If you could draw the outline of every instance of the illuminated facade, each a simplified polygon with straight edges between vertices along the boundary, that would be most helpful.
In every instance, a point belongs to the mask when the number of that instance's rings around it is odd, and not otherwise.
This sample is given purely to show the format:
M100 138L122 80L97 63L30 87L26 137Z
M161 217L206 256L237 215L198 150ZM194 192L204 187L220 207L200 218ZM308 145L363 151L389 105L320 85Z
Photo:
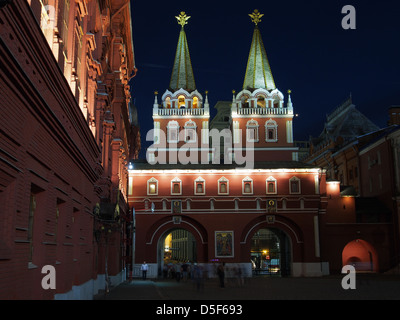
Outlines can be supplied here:
M129 1L47 0L3 1L0 10L1 62L1 131L0 194L1 200L0 225L0 299L90 299L109 284L108 277L114 285L124 280L126 264L132 260L127 255L130 239L126 228L130 221L127 199L127 158L136 159L140 145L140 136L137 131L134 106L130 102L129 80L136 73L131 30L131 15ZM41 285L43 265L51 265L56 269L56 289L44 290Z
M355 199L351 197L341 197L337 181L326 181L326 171L317 166L297 162L297 149L293 145L292 121L293 117L293 106L289 90L288 101L285 106L283 95L275 86L258 26L262 14L255 10L251 16L255 26L243 87L239 93L234 92L232 103L217 102L218 115L209 128L209 107L207 99L198 93L195 84L184 27L189 17L183 12L177 18L181 28L169 89L164 93L160 105L156 94L153 109L154 131L154 144L149 148L146 161L134 161L130 162L128 200L135 213L135 262L132 275L139 276L139 266L145 260L150 266L149 277L161 276L164 265L171 262L172 256L170 239L173 232L190 233L195 252L193 260L206 268L218 262L226 262L228 268L240 266L247 276L258 273L298 276L317 276L340 271L342 264L342 250L354 237L342 235L343 244L331 243L326 234L337 235L337 225L355 222ZM221 143L221 132L225 128L226 140ZM179 250L183 248L180 244L172 249Z

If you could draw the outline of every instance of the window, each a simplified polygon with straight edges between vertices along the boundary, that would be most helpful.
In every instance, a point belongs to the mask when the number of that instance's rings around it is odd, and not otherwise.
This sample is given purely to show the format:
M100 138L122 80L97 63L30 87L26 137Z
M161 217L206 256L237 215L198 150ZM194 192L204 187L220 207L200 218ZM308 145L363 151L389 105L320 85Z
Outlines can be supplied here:
M150 195L158 195L158 181L154 178L152 178L147 181L147 194Z
M270 119L265 124L265 128L266 136L265 138L266 142L276 142L278 141L277 134L277 124L274 120Z
M250 142L258 142L258 126L259 128L257 121L256 121L252 119L248 121L246 127L247 137L247 141Z
M194 97L193 100L193 108L198 108L198 97Z
M205 180L203 178L199 177L195 180L194 185L194 194L197 195L205 195Z
M165 103L166 108L170 109L171 107L171 99L169 96L167 98L166 96Z
M174 121L170 121L167 126L167 139L168 143L178 143L179 141L179 126L178 122Z
M251 178L247 177L242 180L242 193L245 194L253 194L253 180Z
M266 193L269 194L276 194L277 192L277 180L271 176L266 181Z
M43 193L42 193L44 190L37 186L33 184L31 186L31 190L29 206L28 227L27 240L29 243L29 247L28 260L31 264L32 263L34 251L34 222L35 216L43 203Z
M156 121L154 123L154 142L155 144L159 144L160 142L160 122Z
M181 195L182 193L182 182L179 178L175 177L171 182L171 194L176 195Z
M239 121L233 121L233 143L235 144L240 143L241 139L240 140L241 131L239 125Z
M299 179L296 177L292 177L289 181L289 192L292 194L300 194L300 179Z
M178 98L178 108L185 108L185 97L182 95L181 94Z
M197 129L196 123L190 120L185 123L185 142L197 142L197 136L196 127Z
M28 239L30 247L29 254L29 261L32 261L33 253L33 229L34 215L36 208L36 198L35 194L31 193L30 198L29 212L28 229Z
M241 98L241 102L242 108L249 108L249 104L248 99L249 97L247 95L243 95Z
M257 107L261 108L265 108L266 106L266 101L264 97L265 96L259 96L257 99Z
M218 194L221 195L228 195L229 193L229 180L224 177L223 177L218 180Z
M57 202L55 216L54 222L55 220L54 231L54 237L55 241L57 241L58 225L60 214L62 215L60 216L64 216L63 212L65 206L63 205L65 202L65 201L59 198L57 198Z

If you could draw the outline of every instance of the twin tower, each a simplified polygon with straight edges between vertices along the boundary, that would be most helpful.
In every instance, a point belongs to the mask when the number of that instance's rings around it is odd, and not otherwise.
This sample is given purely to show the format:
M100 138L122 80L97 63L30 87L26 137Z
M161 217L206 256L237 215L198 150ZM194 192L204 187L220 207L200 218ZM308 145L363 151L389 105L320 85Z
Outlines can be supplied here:
M181 28L169 87L162 96L160 105L156 93L153 108L154 129L153 134L154 142L147 152L147 161L151 164L163 163L196 164L225 164L250 165L251 163L277 161L296 161L298 149L293 146L293 108L290 93L288 89L288 101L284 105L284 95L276 88L258 24L263 16L257 9L249 16L255 25L242 90L237 93L233 91L233 100L225 110L228 127L222 130L210 128L210 115L207 91L204 96L197 90L190 57L188 44L184 27L188 22L189 17L183 11L176 18Z

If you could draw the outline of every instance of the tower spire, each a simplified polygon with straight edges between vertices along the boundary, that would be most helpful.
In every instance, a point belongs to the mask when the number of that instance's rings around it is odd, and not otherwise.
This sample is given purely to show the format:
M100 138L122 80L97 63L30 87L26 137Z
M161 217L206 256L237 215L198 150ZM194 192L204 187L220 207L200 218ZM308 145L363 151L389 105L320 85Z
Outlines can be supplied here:
M188 22L187 22L190 17L186 15L185 11L181 11L179 16L176 16L177 21L181 28L173 67L171 76L170 85L170 90L175 91L182 88L190 92L196 89L191 61L184 27Z
M245 77L243 85L243 89L252 89L263 88L269 90L275 89L276 88L270 67L267 56L258 25L261 21L261 17L265 15L260 13L256 8L251 15L250 13L249 15L252 21L255 25L246 71Z

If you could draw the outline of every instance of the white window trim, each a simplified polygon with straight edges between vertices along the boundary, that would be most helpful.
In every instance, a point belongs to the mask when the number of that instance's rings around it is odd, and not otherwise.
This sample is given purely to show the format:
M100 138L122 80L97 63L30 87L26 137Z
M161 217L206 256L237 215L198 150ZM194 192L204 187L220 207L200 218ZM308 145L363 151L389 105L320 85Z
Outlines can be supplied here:
M248 121L246 125L246 140L249 142L258 142L259 140L259 126L257 121L253 119L252 119ZM255 133L253 140L250 136L250 133L253 129Z
M151 179L147 180L147 195L151 196L158 195L158 180L153 177ZM149 187L150 183L156 183L156 192L154 193L150 193Z
M197 126L195 122L191 120L190 120L186 122L184 127L185 131L185 142L194 143L198 142L197 141ZM189 130L193 130L194 132L194 139L192 140L188 140L188 132ZM194 124L192 125L187 125L189 124Z
M195 179L194 184L194 194L197 195L205 195L206 191L205 193L206 184L205 180L201 177L197 177L199 178ZM196 183L198 182L203 182L203 192L201 193L197 192Z
M277 128L278 126L275 120L269 119L265 124L265 141L268 142L277 142L278 140L278 135ZM273 129L274 131L274 137L273 139L269 139L268 133L269 129Z
M233 121L233 143L235 144L240 143L241 139L240 141L240 136L241 132L239 128L239 121Z
M289 179L289 193L292 194L301 194L301 180L295 176L293 176L293 177ZM293 192L291 189L291 182L293 181L298 181L298 192Z
M275 178L271 176L267 178L266 183L266 194L277 194L277 179L275 179ZM269 192L268 189L268 184L269 182L273 182L275 183L275 187L274 192Z
M167 142L170 143L178 143L179 141L179 129L180 127L178 122L176 121L169 121L167 127ZM170 137L170 130L172 129L176 130L176 140L171 140Z
M218 178L218 195L229 195L229 180L227 178L223 177L222 176L219 180ZM220 192L220 182L226 182L226 192Z
M182 195L182 182L180 178L176 177L172 180L171 181L171 195ZM173 192L173 187L175 183L179 183L180 184L179 187L180 192L178 193Z
M247 195L252 195L254 193L253 186L253 178L252 180L249 176L245 177L242 181L242 194ZM250 187L251 185L251 192L245 192L245 182L251 182Z

